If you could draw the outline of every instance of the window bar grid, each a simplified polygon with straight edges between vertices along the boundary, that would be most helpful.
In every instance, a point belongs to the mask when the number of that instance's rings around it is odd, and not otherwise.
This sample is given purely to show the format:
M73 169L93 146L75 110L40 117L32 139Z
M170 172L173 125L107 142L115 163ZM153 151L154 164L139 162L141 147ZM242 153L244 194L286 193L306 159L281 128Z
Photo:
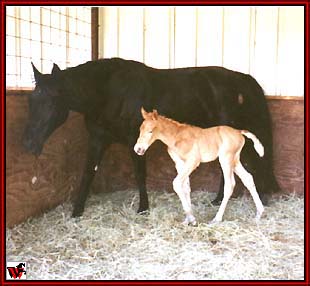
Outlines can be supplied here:
M91 7L64 7L65 9L58 7L36 7L32 10L33 7L16 6L7 18L7 22L14 26L6 35L10 44L6 46L6 54L7 60L14 64L15 68L11 67L7 69L7 88L29 88L33 87L32 72L30 61L34 63L41 72L50 72L51 65L54 61L63 68L76 65L91 59Z

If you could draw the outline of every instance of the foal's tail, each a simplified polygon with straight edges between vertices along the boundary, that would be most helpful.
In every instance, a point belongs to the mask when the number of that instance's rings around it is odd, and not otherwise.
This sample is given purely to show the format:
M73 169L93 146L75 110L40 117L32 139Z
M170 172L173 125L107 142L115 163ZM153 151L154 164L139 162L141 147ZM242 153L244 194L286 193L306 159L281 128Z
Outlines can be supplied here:
M264 148L260 141L258 139L254 134L250 132L245 130L241 130L241 134L242 134L253 141L254 145L254 147L256 151L259 155L261 157L265 156L264 155Z

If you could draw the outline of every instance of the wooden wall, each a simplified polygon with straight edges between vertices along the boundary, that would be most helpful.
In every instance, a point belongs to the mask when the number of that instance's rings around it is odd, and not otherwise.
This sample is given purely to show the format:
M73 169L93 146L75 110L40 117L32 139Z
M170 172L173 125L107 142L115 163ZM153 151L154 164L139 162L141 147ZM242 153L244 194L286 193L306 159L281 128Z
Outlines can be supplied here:
M21 144L21 137L27 117L27 100L25 96L6 96L6 222L8 227L21 222L29 217L34 216L54 207L63 202L72 198L80 182L85 156L87 144L87 135L82 116L76 113L71 113L67 122L51 136L45 146L42 154L37 158L30 154L26 153ZM275 155L275 172L283 191L288 193L295 192L302 195L304 191L304 101L299 99L294 100L274 99L268 100L273 122ZM132 164L127 148L118 144L113 144L108 150L103 158L104 163L99 169L92 187L93 191L110 191L125 190L131 188L136 188ZM147 153L147 186L149 190L155 191L172 190L171 183L176 173L173 165L162 143L158 142L153 145ZM201 165L191 177L192 190L203 189L210 192L217 191L220 171L217 161L212 163ZM33 185L32 180L35 175L37 180Z
M304 194L304 135L304 101L296 99L284 100L274 99L269 101L269 107L271 112L273 123L274 151L275 174L283 191L289 193L295 192L299 194Z
M304 96L304 6L207 6L105 6L99 7L99 58L118 57L140 61L155 68L172 68L194 66L221 66L238 71L251 74L260 84L267 94L281 96Z
M42 154L37 158L31 154L26 153L21 143L21 138L24 130L27 117L28 102L26 96L6 96L6 225L10 226L23 221L27 218L43 212L60 204L71 197L72 192L78 184L82 170L82 163L84 159L84 148L86 151L86 142L87 136L82 117L78 114L72 113L65 124L54 133L49 139L45 146ZM35 176L37 180L33 185L32 181Z

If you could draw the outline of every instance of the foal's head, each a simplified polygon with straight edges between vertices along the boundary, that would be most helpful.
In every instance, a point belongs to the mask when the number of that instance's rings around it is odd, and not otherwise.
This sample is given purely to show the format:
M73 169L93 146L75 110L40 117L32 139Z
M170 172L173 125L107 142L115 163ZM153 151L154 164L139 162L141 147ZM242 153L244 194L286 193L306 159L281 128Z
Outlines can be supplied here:
M157 138L157 132L158 114L156 110L153 110L153 112L146 112L142 106L141 111L141 113L144 120L140 127L140 134L134 147L135 152L139 155L143 155L145 152L149 147Z

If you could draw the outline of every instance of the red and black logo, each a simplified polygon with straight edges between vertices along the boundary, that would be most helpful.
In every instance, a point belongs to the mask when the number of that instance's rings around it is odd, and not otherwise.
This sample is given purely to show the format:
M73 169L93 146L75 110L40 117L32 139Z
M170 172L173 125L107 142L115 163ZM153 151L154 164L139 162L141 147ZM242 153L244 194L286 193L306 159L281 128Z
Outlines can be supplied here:
M16 278L20 279L23 275L24 273L26 276L25 263L19 263L17 266L13 267L12 266L8 267L7 268L9 274L12 279L18 279Z

